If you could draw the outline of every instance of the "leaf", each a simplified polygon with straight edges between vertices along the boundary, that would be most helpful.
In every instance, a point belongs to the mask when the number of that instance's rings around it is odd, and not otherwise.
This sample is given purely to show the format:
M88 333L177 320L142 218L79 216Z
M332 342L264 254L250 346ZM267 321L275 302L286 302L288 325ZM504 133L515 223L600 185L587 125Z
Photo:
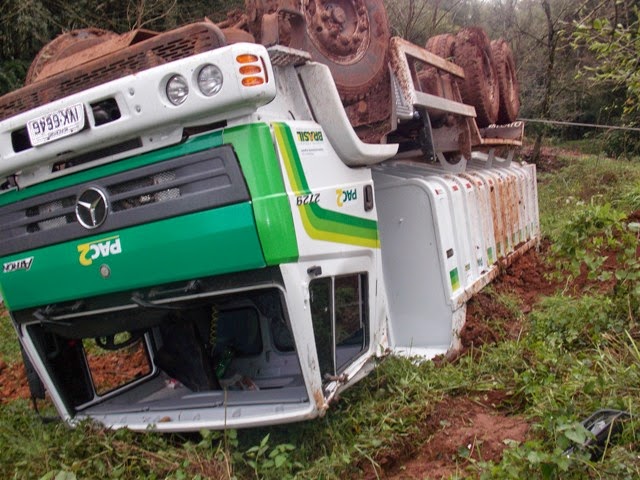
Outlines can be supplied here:
M527 455L527 460L532 464L538 464L542 462L543 461L543 457L539 452L535 451L530 451Z
M580 445L584 444L586 440L592 436L590 432L580 423L574 423L569 426L563 433L566 438L573 442Z
M612 273L608 271L602 271L598 277L598 280L603 282L606 281L610 280L612 277Z
M371 446L376 447L380 447L378 446L382 445L382 441L379 439L372 439L370 442Z
M542 478L547 479L555 479L556 477L555 472L556 474L556 469L554 465L549 463L545 463L541 465L541 468Z
M459 446L457 453L459 457L464 458L469 458L471 453L469 449L470 448L464 447L466 446L461 446L460 448Z
M54 480L77 480L75 473L66 471L61 471L56 475Z
M275 466L276 468L280 468L287 460L287 455L283 454L276 456L274 460L275 462Z

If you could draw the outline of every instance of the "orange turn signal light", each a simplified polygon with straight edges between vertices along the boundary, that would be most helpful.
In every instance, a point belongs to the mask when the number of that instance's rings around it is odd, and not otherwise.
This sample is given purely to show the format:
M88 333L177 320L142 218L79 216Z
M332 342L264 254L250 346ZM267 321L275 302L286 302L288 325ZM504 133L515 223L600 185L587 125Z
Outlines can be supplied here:
M244 75L253 75L262 73L261 68L257 65L243 65L240 69L240 73Z
M237 62L242 64L253 63L258 61L258 57L256 55L248 54L241 54L236 57Z
M246 77L242 79L242 85L247 87L261 85L265 82L264 78L260 77L252 76L250 77Z

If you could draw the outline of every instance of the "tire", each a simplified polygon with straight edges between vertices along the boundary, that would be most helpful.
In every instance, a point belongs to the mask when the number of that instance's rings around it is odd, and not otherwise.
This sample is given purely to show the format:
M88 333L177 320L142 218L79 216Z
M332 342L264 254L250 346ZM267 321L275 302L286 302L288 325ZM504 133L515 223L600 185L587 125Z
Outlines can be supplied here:
M425 45L426 50L445 59L445 60L452 61L456 37L451 34L441 34L429 38Z
M425 45L426 50L448 61L453 61L453 50L455 42L455 36L451 34L441 34L429 38ZM427 66L417 74L419 84L420 84L421 91L438 96L444 96L438 71L435 67Z
M311 54L313 60L324 64L329 67L341 97L346 102L362 99L388 74L387 65L390 34L389 23L382 0L338 0L328 3L317 0L310 0L304 13L307 25L303 48ZM290 45L296 49L300 46Z
M454 49L454 55L455 63L464 69L465 81L460 84L461 95L464 102L475 107L477 116L476 121L480 128L493 124L497 121L499 108L500 96L498 81L489 39L482 29L475 27L470 27L462 30L457 34Z
M498 116L497 121L501 124L508 124L516 121L518 117L520 106L520 102L519 95L520 91L516 73L515 63L513 58L513 54L507 42L503 39L499 39L491 42L491 49L493 54L496 70L500 93L500 99Z
M255 43L255 39L252 34L244 30L238 28L232 27L221 29L224 36L226 40L226 44L228 45L241 42Z
M49 75L41 75L46 66L70 56L87 48L92 47L110 39L118 37L116 33L106 30L95 28L86 28L63 33L47 44L40 50L32 62L28 70L25 80L25 86Z

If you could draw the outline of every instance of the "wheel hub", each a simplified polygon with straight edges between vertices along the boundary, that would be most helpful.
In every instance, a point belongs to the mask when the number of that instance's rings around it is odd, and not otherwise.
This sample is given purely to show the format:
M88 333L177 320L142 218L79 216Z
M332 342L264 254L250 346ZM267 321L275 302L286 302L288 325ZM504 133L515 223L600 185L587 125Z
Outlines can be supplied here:
M348 64L356 62L366 53L370 40L370 23L367 9L364 0L311 0L306 10L306 18L308 27L309 37L317 49L333 61L340 64Z

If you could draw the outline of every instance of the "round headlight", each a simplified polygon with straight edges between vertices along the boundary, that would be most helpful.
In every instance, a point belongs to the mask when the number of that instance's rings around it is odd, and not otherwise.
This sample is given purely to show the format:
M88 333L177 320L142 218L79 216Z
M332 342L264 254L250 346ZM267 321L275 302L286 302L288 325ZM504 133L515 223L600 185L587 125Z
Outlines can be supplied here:
M186 99L189 93L189 89L187 81L183 76L179 75L174 75L168 80L166 88L166 93L167 97L171 103L175 105L179 105L183 103Z
M200 91L206 96L212 96L216 94L221 90L223 82L223 75L219 68L214 65L206 64L199 72L197 80Z

